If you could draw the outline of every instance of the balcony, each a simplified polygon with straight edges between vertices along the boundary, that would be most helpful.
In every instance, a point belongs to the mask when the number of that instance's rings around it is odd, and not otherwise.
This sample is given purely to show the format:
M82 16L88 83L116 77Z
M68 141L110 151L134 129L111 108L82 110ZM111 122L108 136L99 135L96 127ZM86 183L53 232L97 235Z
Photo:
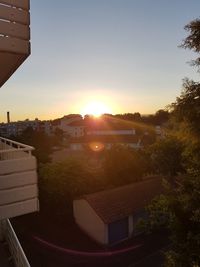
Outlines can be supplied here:
M29 146L0 137L0 220L17 216L37 211L39 210L38 194L37 177L37 167L36 158L32 155L33 147Z
M29 0L0 0L0 62L1 60L0 69L0 88L4 84L15 71L24 61L28 57L30 53L30 27L29 29L30 21L29 4Z

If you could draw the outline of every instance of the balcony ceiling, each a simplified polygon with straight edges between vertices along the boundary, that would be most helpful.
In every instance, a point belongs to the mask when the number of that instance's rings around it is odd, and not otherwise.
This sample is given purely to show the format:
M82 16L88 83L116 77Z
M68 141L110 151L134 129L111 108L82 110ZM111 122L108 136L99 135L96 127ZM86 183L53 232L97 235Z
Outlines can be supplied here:
M6 82L24 61L28 56L29 55L21 54L17 54L5 52L0 52L0 87Z
M30 21L29 4L29 0L0 0L0 88L4 84L29 55L30 53L30 29L29 27Z

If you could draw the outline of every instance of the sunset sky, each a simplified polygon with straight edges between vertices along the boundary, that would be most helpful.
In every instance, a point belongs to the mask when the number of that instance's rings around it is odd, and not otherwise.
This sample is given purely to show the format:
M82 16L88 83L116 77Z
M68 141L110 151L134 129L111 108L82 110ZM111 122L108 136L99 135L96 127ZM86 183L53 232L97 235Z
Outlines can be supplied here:
M177 47L187 34L183 29L186 24L200 15L200 0L175 0L171 1L161 0L70 0L47 1L31 0L31 38L32 54L20 68L0 90L0 122L6 121L6 111L10 111L12 120L22 120L27 118L52 119L71 113L79 113L84 114L88 106L97 105L92 103L103 103L106 112L118 113L133 112L139 112L143 114L152 113L172 102L180 94L182 81L185 76L198 80L200 76L187 62L194 58L196 54Z

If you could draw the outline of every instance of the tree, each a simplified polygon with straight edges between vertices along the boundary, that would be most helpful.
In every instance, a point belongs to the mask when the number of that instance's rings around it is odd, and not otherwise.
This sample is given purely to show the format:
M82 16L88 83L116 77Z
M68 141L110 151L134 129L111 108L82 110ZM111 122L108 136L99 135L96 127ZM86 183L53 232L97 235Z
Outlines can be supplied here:
M159 110L155 113L155 122L157 125L161 125L165 123L169 120L169 112L166 110L161 109Z
M33 153L36 157L39 163L46 163L50 161L50 156L52 149L52 139L48 135L41 131L37 131L32 129L32 127L29 127L25 129L20 136L16 137L15 140L34 147L35 149L33 152Z
M134 112L136 113L131 113L117 114L113 117L124 120L137 122L141 122L141 114L138 112Z
M88 170L87 162L83 159L68 158L68 159L62 162L53 163L49 163L41 166L39 170L39 185L40 195L41 211L44 213L53 213L57 217L63 216L67 219L67 215L71 215L68 217L72 217L72 203L73 199L81 195L89 193L96 191L98 187L96 184L94 175Z
M181 123L186 123L185 127L189 127L190 133L199 135L200 133L200 83L187 79L184 79L183 85L183 89L181 94L180 97L177 97L176 102L171 104L170 107L172 111L173 117L174 117L176 122Z
M169 187L168 193L158 199L151 205L150 214L155 215L160 215L159 212L166 211L168 220L166 222L167 227L170 228L172 244L171 249L166 254L166 258L165 267L200 267L200 261L200 183L200 128L199 124L200 120L200 83L185 79L183 85L183 90L181 94L171 106L170 106L173 118L172 129L176 135L184 144L181 161L184 166L186 173L174 181ZM183 43L182 47L191 49L199 53L200 51L200 19L191 22L184 28L190 32L190 33ZM168 157L172 158L176 164L176 153L171 155L168 152ZM200 66L200 58L198 57L193 64ZM160 148L155 150L159 152ZM156 153L162 156L162 153Z
M149 217L150 219L146 226L148 230L152 231L158 230L162 227L167 227L171 233L171 243L170 250L166 254L165 267L196 267L200 266L200 209L199 205L200 201L200 175L188 174L176 179L175 186L171 186L168 183L168 188L166 194L158 197L152 201L151 205L148 206Z
M53 140L53 145L58 146L62 145L64 137L64 133L63 130L57 127L56 128L54 132L54 134L52 138L53 139L52 142Z
M105 174L107 181L107 183L113 185L117 186L122 185L140 180L142 177L145 171L144 162L142 159L142 155L138 154L141 152L134 151L130 149L120 146L116 146L107 151L105 155L104 166Z
M186 267L193 266L200 266L200 210L199 206L200 200L200 177L193 174L190 175L184 176L178 183L176 188L172 190L171 194L168 198L169 211L173 214L173 218L170 223L170 228L172 235L172 250L167 253L166 262L166 266L181 266Z
M182 160L183 145L182 144L177 138L168 136L166 139L163 139L158 141L150 147L152 163L155 171L161 174L169 176L174 176L178 174L179 172L183 171Z
M200 51L200 19L197 19L192 21L184 27L185 30L189 32L189 34L185 39L182 44L181 47L189 49L194 51L195 52L199 53ZM197 59L193 61L193 64L197 66L199 66L200 64L200 57L197 58Z

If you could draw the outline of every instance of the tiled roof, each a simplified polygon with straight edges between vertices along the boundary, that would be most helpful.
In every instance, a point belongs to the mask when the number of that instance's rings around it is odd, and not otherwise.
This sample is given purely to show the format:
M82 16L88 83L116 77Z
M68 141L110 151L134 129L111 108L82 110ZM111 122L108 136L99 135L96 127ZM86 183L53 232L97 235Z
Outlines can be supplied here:
M162 179L157 177L150 179L120 187L110 190L103 191L92 194L86 195L83 197L90 205L95 211L100 218L107 224L121 219L140 210L146 206L154 197L162 192Z
M127 123L129 122L123 121L117 122L113 120L108 121L102 120L92 121L90 123L86 123L86 124L88 131L106 130L133 130L135 128L133 124Z
M73 126L82 127L84 126L85 128L84 121L82 120L78 120L80 121L74 121L68 124L69 126Z

